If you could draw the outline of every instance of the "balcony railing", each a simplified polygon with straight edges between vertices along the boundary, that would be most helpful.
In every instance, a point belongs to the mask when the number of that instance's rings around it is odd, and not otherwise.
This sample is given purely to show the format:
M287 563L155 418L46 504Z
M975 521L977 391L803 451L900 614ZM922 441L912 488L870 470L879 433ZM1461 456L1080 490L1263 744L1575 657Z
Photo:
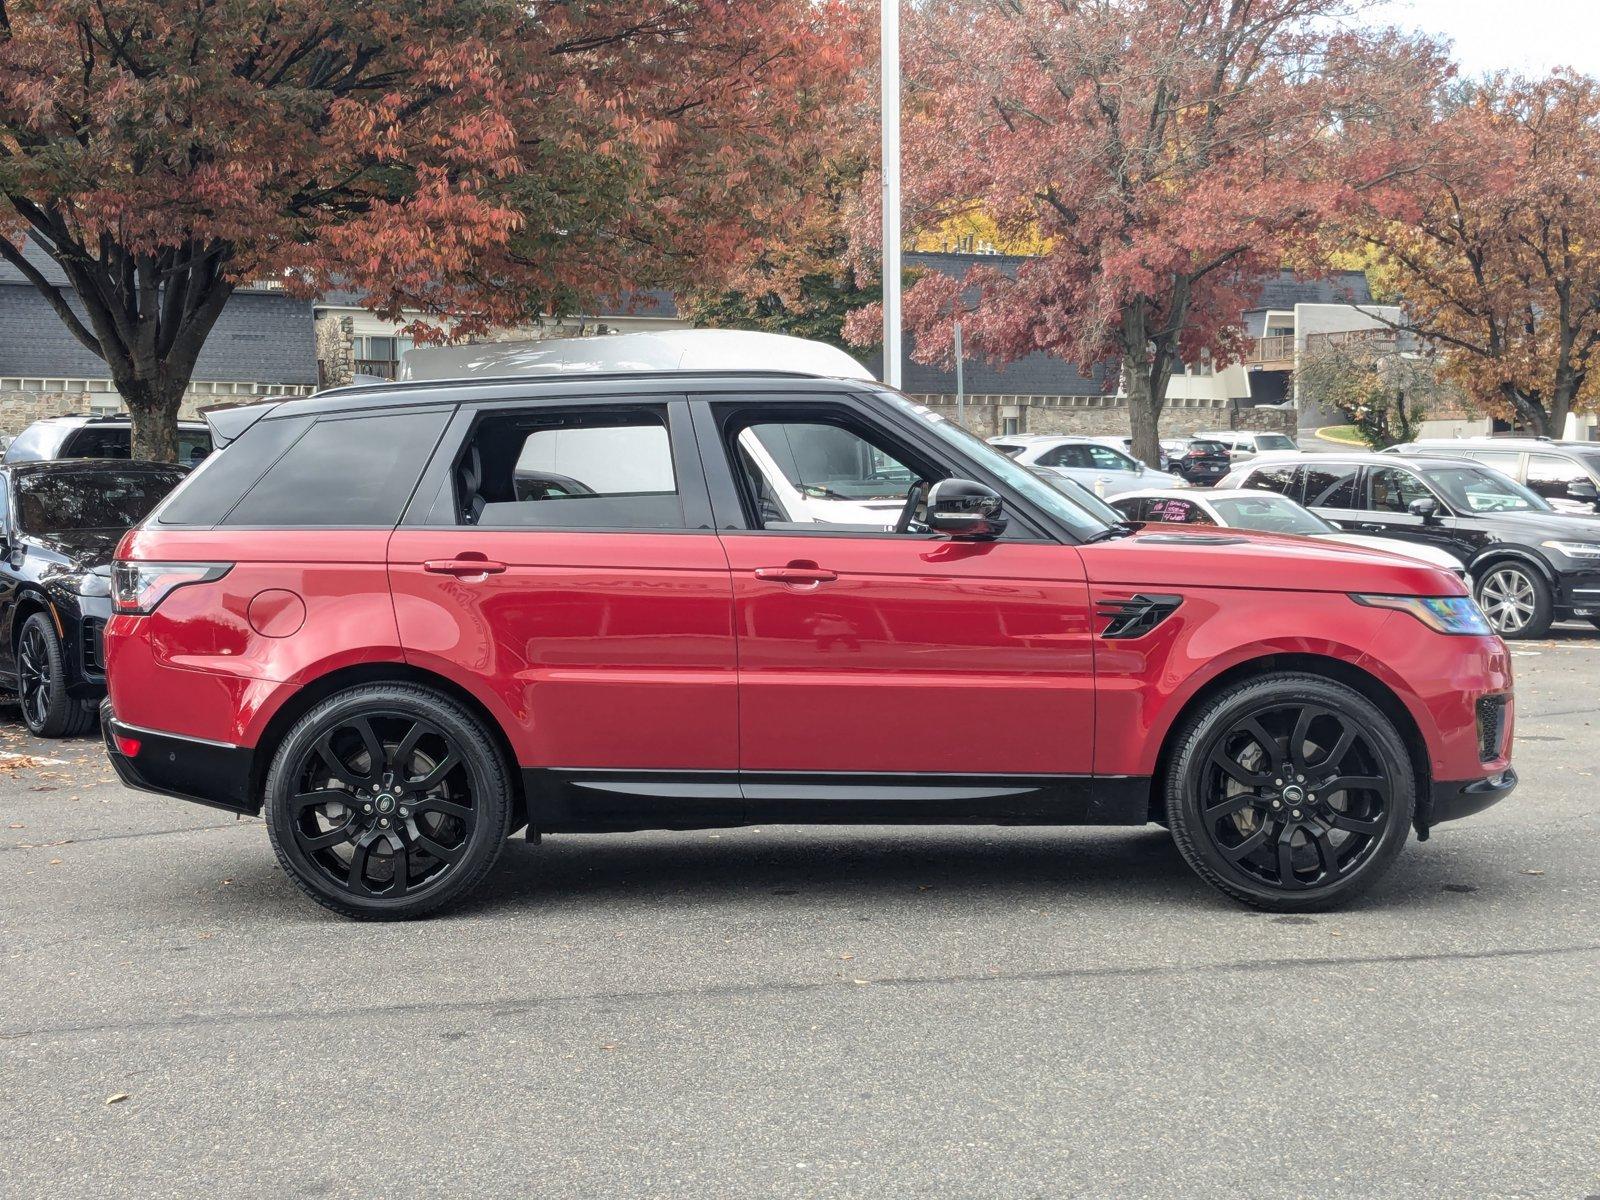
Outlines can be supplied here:
M1270 369L1287 369L1293 365L1295 354L1295 338L1293 334L1276 334L1250 340L1245 356L1246 367Z
M366 359L354 359L354 370L356 374L374 376L393 381L397 375L398 362L391 359L378 360Z

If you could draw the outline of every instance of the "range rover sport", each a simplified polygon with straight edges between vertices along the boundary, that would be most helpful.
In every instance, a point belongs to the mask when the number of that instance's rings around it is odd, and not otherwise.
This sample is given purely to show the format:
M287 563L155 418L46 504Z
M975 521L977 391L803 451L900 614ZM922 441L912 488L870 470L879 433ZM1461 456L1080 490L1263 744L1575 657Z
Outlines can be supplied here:
M1116 525L930 410L872 381L756 371L649 372L365 386L214 414L215 452L119 548L102 725L111 760L129 785L245 813L262 813L282 868L315 901L353 918L416 917L460 898L486 876L509 835L793 822L1168 825L1184 858L1206 882L1244 903L1286 911L1331 907L1373 883L1415 831L1480 810L1513 790L1510 661L1453 575L1400 557L1283 536ZM899 499L887 517L861 500ZM782 452L787 488L769 477Z

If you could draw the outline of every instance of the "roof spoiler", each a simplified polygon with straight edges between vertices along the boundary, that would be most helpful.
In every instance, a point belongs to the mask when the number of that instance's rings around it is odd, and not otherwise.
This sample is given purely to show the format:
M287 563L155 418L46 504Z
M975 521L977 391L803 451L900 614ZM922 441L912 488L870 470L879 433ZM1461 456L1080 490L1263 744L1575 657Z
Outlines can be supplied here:
M235 440L260 419L283 401L275 399L271 401L209 406L200 410L200 414L206 422L211 432L214 449L219 449Z

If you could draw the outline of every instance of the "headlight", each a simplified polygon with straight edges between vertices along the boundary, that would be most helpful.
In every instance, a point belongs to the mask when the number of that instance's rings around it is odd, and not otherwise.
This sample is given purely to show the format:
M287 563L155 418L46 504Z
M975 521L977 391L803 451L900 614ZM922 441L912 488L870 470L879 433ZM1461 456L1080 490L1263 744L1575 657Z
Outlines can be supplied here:
M1551 549L1572 558L1579 559L1600 559L1600 543L1588 542L1575 542L1555 540L1550 540L1540 543L1544 548Z
M226 574L233 564L211 563L173 563L117 561L113 569L113 593L115 610L122 613L145 614L152 612L173 590L187 585L215 580Z
M105 574L91 573L79 579L76 589L78 595L84 597L106 597L111 594L109 577Z
M1486 636L1493 633L1486 618L1471 597L1428 597L1352 594L1351 599L1362 605L1406 612L1436 631L1444 634Z

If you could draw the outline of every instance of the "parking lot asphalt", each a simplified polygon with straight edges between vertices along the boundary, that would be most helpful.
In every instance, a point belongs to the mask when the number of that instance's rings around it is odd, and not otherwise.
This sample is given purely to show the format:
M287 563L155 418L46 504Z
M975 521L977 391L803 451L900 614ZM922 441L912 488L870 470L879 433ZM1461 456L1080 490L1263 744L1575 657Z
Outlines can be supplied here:
M1279 918L1237 908L1189 874L1162 830L768 827L705 833L569 836L511 845L482 894L450 915L414 925L354 925L315 908L280 875L260 823L121 788L93 740L41 744L0 723L0 1193L7 1197L460 1196L509 1197L1600 1196L1600 793L1596 793L1600 634L1563 626L1547 641L1516 646L1519 792L1498 807L1409 847L1388 879L1347 912Z

